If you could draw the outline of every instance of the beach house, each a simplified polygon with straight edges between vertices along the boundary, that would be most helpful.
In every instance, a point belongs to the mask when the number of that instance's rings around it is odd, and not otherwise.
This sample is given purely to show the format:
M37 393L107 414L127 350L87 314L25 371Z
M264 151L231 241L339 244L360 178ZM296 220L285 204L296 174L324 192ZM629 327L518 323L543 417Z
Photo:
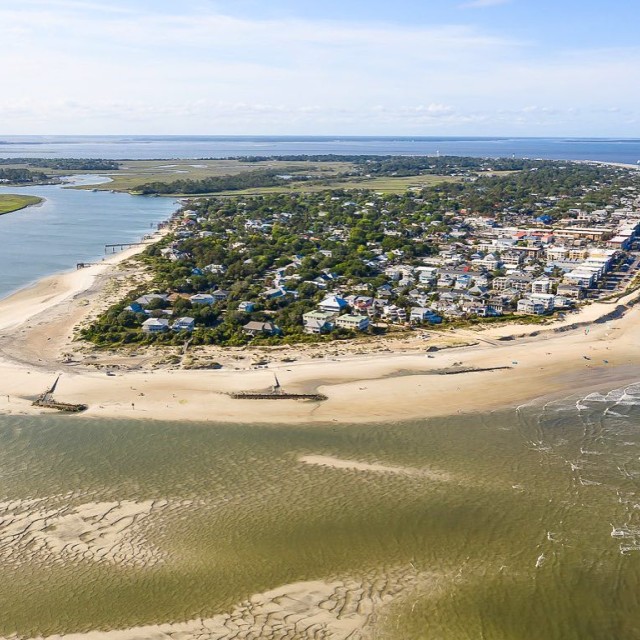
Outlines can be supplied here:
M161 333L169 330L169 320L162 318L150 318L142 323L142 331L146 333Z

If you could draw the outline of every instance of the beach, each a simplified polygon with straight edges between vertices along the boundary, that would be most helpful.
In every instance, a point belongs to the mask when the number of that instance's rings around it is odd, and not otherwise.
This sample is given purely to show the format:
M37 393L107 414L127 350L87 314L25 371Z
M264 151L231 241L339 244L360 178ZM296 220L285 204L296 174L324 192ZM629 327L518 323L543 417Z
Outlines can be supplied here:
M224 365L215 371L201 361L197 368L180 368L190 354L168 358L165 351L149 349L129 355L99 352L73 340L74 328L107 307L139 274L139 268L127 261L145 247L140 245L88 268L53 276L0 301L0 413L14 415L39 413L44 410L32 406L32 401L50 387L58 374L62 374L56 390L57 401L89 405L85 416L134 419L281 423L358 423L407 420L512 407L543 398L566 397L580 392L611 388L636 380L639 349L638 310L632 306L638 294L633 292L615 303L594 303L549 325L502 325L480 330L431 331L427 341L418 336L395 340L254 349L214 350L209 358ZM284 390L291 393L320 393L328 396L325 402L237 399L228 394L244 391L269 391L276 378Z

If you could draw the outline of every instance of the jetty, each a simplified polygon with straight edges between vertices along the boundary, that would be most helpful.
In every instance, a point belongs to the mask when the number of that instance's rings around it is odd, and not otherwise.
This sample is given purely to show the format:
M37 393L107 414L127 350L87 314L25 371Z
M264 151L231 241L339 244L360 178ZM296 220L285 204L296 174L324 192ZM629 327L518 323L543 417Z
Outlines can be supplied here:
M73 404L56 401L53 396L54 393L61 376L61 374L57 376L57 377L52 386L39 396L32 404L37 407L53 409L67 413L79 413L88 409L88 406L84 404Z
M287 392L282 388L276 375L274 373L274 384L270 391L262 392L234 392L228 395L235 399L264 400L302 400L318 402L328 400L326 395L315 393L297 393Z

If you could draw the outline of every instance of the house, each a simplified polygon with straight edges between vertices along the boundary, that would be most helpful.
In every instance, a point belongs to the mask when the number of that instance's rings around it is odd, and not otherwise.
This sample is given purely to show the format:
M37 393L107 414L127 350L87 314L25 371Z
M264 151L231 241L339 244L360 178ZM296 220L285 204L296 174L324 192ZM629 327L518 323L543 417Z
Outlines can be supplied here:
M531 287L532 293L539 294L549 294L551 287L551 280L548 278L541 278L532 282Z
M325 299L318 305L320 310L333 313L338 313L342 310L347 307L348 303L344 299L334 295L335 296L330 296Z
M143 308L145 308L154 301L159 300L163 302L166 302L168 298L168 294L146 294L137 299L135 302Z
M519 300L517 304L517 312L519 313L531 315L543 315L546 311L546 305L541 302L535 301L529 298L524 298Z
M216 300L213 295L209 294L200 293L190 296L189 300L190 300L192 304L197 304L210 305L215 304Z
M347 314L337 318L336 325L339 327L359 331L365 331L370 325L370 321L368 316L361 315Z
M558 284L557 294L563 296L574 299L582 299L584 295L584 292L583 288L577 285L567 284Z
M546 311L553 311L554 307L554 294L531 293L528 297L535 302L538 302L544 305Z
M142 305L136 301L135 301L125 308L126 311L130 311L136 313L140 313L144 311L144 309Z
M192 332L195 327L195 322L194 318L190 317L181 317L176 320L171 328L175 331L185 331Z
M432 324L438 324L442 322L442 318L429 308L421 307L412 307L410 314L410 322L413 323L418 322L422 322L426 321Z
M146 333L159 333L163 332L168 331L169 327L169 320L162 318L148 318L142 325L142 331Z
M269 289L262 293L262 296L269 300L279 298L285 295L286 293L285 289L281 287Z
M302 315L305 332L309 334L319 334L331 331L334 327L335 314L330 312L316 311L310 312Z
M277 335L281 333L281 330L271 322L262 322L252 321L243 326L244 333L253 337L260 335Z
M217 303L223 301L227 299L229 295L229 291L219 289L214 291L211 294Z
M238 310L242 312L251 313L254 311L255 307L256 306L254 302L246 301L244 301L239 304L238 309Z

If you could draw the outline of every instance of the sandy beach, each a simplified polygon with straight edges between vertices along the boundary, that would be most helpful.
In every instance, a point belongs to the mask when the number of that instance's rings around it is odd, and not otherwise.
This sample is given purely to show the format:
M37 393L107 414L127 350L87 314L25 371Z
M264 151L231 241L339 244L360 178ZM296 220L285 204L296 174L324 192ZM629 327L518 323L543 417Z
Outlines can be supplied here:
M638 309L632 306L638 295L633 293L615 303L595 303L550 325L504 325L483 330L429 331L427 341L416 332L399 340L259 349L214 350L205 356L224 365L220 370L180 367L195 355L177 356L178 351L145 350L131 355L97 352L73 339L74 328L119 298L118 294L135 279L138 270L126 261L142 249L138 246L88 268L48 278L0 302L0 412L12 415L42 413L30 403L62 373L55 397L60 401L90 405L85 415L110 418L273 423L330 422L352 423L406 420L511 407L538 399L618 387L637 380L636 364L640 358ZM287 392L321 392L329 398L325 402L233 399L229 392L267 390L274 384L274 373ZM605 321L617 308L619 317Z

